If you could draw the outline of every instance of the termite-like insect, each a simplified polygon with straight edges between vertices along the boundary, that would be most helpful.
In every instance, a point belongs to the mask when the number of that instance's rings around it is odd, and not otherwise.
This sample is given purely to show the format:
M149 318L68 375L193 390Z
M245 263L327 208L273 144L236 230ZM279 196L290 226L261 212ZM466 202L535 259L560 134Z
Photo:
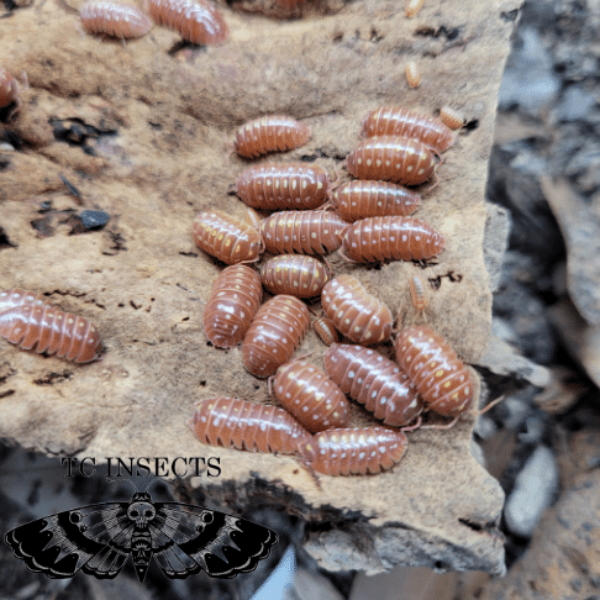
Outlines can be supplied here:
M362 134L367 137L384 136L399 136L416 140L421 142L438 153L442 153L454 144L456 135L446 127L443 122L438 119L397 106L385 106L368 113L363 119Z
M273 387L276 398L306 429L313 433L331 428L348 426L351 415L350 404L338 387L322 370L303 360L297 359L279 367L274 379Z
M368 181L354 180L343 184L330 193L331 203L338 214L347 221L354 221L368 217L383 216L407 216L414 212L419 206L421 201L420 195L407 189L400 185L382 181Z
M259 308L263 293L261 281L256 271L244 265L232 265L223 270L214 283L210 297L206 305L203 316L203 322L206 336L213 345L220 348L229 348L241 342Z
M382 302L367 292L363 285L354 277L347 275L341 275L326 284L322 291L322 307L326 314L338 331L355 343L369 345L380 343L389 339L391 332L393 319L389 308Z
M194 44L205 45L217 45L226 41L229 36L229 30L223 17L212 4L204 0L148 0L150 14L157 24L166 26L179 32L184 39Z
M307 125L287 116L281 115L272 115L263 117L244 124L237 131L234 146L235 151L241 156L247 158L255 158L265 153L290 150L304 145L311 138L311 131Z
M243 172L238 178L236 184L236 191L239 197L248 205L254 208L265 210L296 209L312 209L320 206L327 200L328 178L326 170L319 166L299 163L274 163L270 164L253 166Z
M26 292L27 296L35 298L35 300L26 302L21 305L14 306L0 313L0 336L25 350L34 350L39 353L55 354L59 357L78 363L87 363L99 358L102 348L102 342L96 327L86 319L63 311L46 303L38 304L39 297L32 292Z
M475 388L466 367L443 337L426 327L412 326L401 331L395 342L396 360L409 376L430 410L445 416L457 417L469 408L474 398Z
M302 298L312 298L319 295L323 287L330 278L327 268L323 263L309 256L295 255L281 255L271 259L262 266L260 272L260 277L265 288L272 294L287 294Z
M403 432L383 427L371 427L367 428L348 428L332 429L315 434L310 440L303 441L300 445L300 456L309 469L327 475L375 474L390 468L400 461L405 452L407 444L407 437Z
M440 111L440 117L443 123L447 126L452 129L457 129L463 127L464 123L464 118L462 114L448 106L444 106Z
M425 260L436 256L442 252L445 246L445 238L426 223L415 218L403 217L391 217L374 217L357 221L346 229L343 237L342 254L351 261L358 263L381 262L388 259L405 260Z
M206 444L256 452L293 454L297 452L301 442L312 439L310 433L284 409L278 407L259 404L229 397L215 397L196 402L194 413L188 424L200 441Z
M340 341L339 335L332 322L326 316L317 316L313 322L313 328L318 336L325 345L329 346Z
M288 253L313 254L324 254L333 252L341 247L342 239L342 234L347 225L336 213L319 210L317 211L286 211L274 214L263 221L261 228L266 250L274 254Z
M373 350L359 346L339 344L333 344L324 355L325 371L342 391L361 404L376 417L388 425L397 426L407 426L423 412L423 403L409 378L397 364Z
M409 287L412 301L415 307L420 314L423 314L429 302L428 291L427 293L426 285L422 278L418 275L413 275L410 279Z
M4 109L14 104L14 107L7 116L7 120L11 118L20 110L22 103L19 93L17 82L13 76L7 71L0 67L0 109Z
M372 137L361 142L347 158L347 168L351 175L358 179L377 180L387 180L408 185L418 185L428 180L435 171L436 159L430 148L418 140L388 135L378 137Z
M408 18L414 18L421 9L424 3L424 0L410 0L407 4L405 9L405 13Z
M111 0L90 0L81 8L80 15L83 28L89 33L96 34L100 33L123 39L139 38L148 33L152 28L153 23L145 13L134 5L124 4L119 4Z
M295 350L299 345L310 324L310 318L308 310L302 301L292 296L286 295L278 295L267 302L260 308L245 337L242 347L242 357L245 368L253 375L259 378L265 378L274 374L278 367L290 360Z
M228 265L243 262L256 262L259 258L260 253L264 252L264 243L258 230L252 226L222 211L216 209L199 213L193 223L194 240L199 248Z
M417 63L413 61L410 61L405 64L405 72L408 85L412 88L416 88L420 86L421 82L421 75Z

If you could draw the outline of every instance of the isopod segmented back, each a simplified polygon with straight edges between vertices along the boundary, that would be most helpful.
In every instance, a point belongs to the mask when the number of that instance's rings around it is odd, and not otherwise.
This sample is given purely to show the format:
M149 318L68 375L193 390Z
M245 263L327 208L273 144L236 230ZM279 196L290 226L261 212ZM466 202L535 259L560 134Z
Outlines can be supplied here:
M81 8L80 15L83 28L89 33L101 33L123 39L129 39L142 37L152 29L152 20L141 10L137 6L117 3L112 0L90 0Z
M329 272L324 264L309 256L296 255L290 254L277 256L267 261L261 268L260 277L265 288L272 294L287 294L302 298L313 298L321 293L322 288L330 278Z
M31 291L19 288L14 288L9 290L4 290L0 292L0 313L10 309L18 307L27 304L33 304L37 306L41 306L45 304L49 304L50 300L42 294L37 294Z
M317 316L313 322L313 327L318 336L325 345L329 346L340 341L339 335L332 322L326 316Z

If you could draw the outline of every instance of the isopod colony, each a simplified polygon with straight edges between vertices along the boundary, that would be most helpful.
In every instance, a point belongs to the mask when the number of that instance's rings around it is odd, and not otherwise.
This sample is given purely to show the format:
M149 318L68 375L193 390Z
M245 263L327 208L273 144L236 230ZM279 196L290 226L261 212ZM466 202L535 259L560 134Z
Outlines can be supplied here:
M456 137L442 121L398 107L380 107L363 118L362 140L346 159L347 171L356 179L332 183L326 170L315 163L279 162L249 166L238 176L235 187L238 197L248 206L245 220L213 209L198 213L191 227L198 248L228 265L216 279L203 315L205 335L214 346L227 349L240 343L243 366L255 377L268 380L270 394L283 408L267 406L225 396L199 400L188 425L202 442L242 450L295 454L316 478L315 472L328 475L373 474L390 468L402 458L407 446L406 432L420 427L427 410L455 420L468 410L476 393L469 372L442 336L425 327L413 326L400 331L394 339L396 362L372 348L393 339L393 317L390 309L353 275L335 274L325 255L335 252L358 269L362 265L394 260L425 262L442 254L446 238L425 222L411 216L421 205L421 195L405 186L418 186L436 178L440 154L453 145ZM300 147L311 138L307 125L286 116L272 114L240 126L232 150L247 160ZM323 371L302 357L292 358L311 324L311 311L315 331L326 346ZM415 274L406 282L416 311L425 320L430 283ZM382 425L374 427L351 428L351 400L363 406ZM321 299L322 316L306 306L305 300ZM256 269L249 265L259 262L264 251L272 255ZM260 307L263 289L274 296ZM276 211L261 220L256 211Z

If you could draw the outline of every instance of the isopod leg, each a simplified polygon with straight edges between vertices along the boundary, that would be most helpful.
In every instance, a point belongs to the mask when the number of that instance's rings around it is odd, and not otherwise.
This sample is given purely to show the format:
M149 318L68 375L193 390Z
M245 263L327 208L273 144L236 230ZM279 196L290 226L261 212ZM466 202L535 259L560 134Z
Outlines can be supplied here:
M484 409L477 411L474 412L475 415L478 416L482 415L489 411L492 408L501 402L505 399L505 395L503 395L490 402Z
M455 426L459 419L459 416L456 416L448 423L444 425L425 425L420 428L423 429L429 429L442 430L446 430L450 429Z
M300 455L297 459L301 466L306 469L314 481L318 489L322 492L322 488L320 480L316 472L311 465L304 457Z
M408 426L400 428L401 433L402 432L407 432L413 431L421 427L422 421L422 417L423 416L419 415L415 424L411 426Z

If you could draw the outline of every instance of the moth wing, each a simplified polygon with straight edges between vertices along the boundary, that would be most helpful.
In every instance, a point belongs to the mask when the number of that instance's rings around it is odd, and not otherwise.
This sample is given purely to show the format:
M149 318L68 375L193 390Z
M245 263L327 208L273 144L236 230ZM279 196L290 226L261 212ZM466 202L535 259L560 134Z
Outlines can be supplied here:
M20 526L8 532L5 536L5 541L13 550L16 557L22 559L31 571L44 573L51 578L68 578L74 576L80 569L101 579L116 577L123 567L131 550L131 534L133 527L131 520L127 518L127 508L130 503L106 503L91 505L55 514Z
M183 578L202 569L210 576L220 578L231 578L240 573L253 571L260 560L267 557L271 549L277 542L277 534L267 528L248 520L193 505L174 503L155 503L156 517L150 522L149 527L151 532L154 557L165 574L171 578Z

